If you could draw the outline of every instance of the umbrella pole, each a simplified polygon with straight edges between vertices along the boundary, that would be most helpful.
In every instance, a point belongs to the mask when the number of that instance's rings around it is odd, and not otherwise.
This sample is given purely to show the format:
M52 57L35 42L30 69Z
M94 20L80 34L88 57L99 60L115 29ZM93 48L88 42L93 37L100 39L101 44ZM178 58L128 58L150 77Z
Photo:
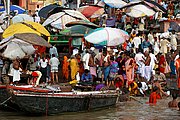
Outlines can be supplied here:
M6 27L8 27L10 23L10 0L4 0L4 6L6 13L8 17L8 18L7 22Z

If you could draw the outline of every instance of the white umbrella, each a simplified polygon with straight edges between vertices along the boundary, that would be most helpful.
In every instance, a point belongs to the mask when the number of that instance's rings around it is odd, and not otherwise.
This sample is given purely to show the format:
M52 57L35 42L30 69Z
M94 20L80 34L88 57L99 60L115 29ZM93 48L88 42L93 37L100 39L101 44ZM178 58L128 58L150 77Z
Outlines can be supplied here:
M102 0L104 3L113 8L120 8L127 4L127 3L121 0Z
M107 27L105 28L99 28L95 29L92 33L86 35L85 40L86 40L91 43L96 44L111 46L116 46L121 44L125 42L125 40L129 39L129 37L128 33L122 30L114 28Z
M19 14L17 15L12 18L12 22L13 24L16 23L26 21L30 21L34 22L33 16L32 18L30 15L24 14Z
M51 26L56 28L58 29L62 29L66 28L65 25L70 22L81 20L85 20L89 21L85 16L78 11L72 10L63 10L63 12L56 13L48 17L43 24L43 26L46 26L50 24Z
M135 18L147 16L153 16L155 13L155 11L148 7L144 5L139 4L137 5L136 5L129 7L125 10L126 14L130 16Z
M1 45L0 49L5 48L4 52L2 54L3 57L8 58L12 60L16 59L17 57L22 58L23 58L27 55L30 55L34 53L35 51L35 49L32 44L30 44L19 39L10 37L6 39L3 39L0 43L0 47Z

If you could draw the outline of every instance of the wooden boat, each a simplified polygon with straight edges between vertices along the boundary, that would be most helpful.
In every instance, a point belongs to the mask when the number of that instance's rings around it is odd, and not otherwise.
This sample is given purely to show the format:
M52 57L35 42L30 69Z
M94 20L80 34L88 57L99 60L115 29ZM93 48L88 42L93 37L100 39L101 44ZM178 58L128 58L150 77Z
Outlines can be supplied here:
M13 96L9 95L10 90L9 92L9 88L8 90L6 85L0 85L0 109L11 110L16 111L20 110L17 104L15 104L12 100L11 101L12 97Z
M16 87L10 86L9 89L14 92L9 93L12 97L12 101L16 103L19 106L21 110L29 114L43 115L47 115L56 114L64 112L71 112L86 111L95 109L100 108L116 105L116 103L118 99L118 93L115 92L117 91L108 91L110 90L104 91L100 91L80 92L56 92L56 91L45 88L32 88Z

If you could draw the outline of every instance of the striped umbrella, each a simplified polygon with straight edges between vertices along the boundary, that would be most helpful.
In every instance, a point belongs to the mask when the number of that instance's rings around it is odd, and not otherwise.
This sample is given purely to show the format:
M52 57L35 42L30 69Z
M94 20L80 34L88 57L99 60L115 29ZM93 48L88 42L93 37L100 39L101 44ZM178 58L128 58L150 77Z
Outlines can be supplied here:
M128 36L127 32L124 31L119 29L107 27L105 28L98 28L94 30L90 33L86 35L85 36L85 40L86 40L91 43L96 44L104 45L109 46L115 46L119 45L123 43L128 39L129 39L129 34Z
M96 18L100 16L105 12L103 7L96 5L86 5L88 6L83 6L78 9L78 11L82 13L85 17L90 18Z

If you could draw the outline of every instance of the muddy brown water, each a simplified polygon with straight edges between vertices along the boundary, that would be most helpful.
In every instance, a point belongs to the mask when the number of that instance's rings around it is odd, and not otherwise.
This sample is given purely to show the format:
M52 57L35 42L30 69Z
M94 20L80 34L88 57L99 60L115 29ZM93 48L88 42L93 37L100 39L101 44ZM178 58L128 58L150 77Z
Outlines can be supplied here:
M139 98L141 97L137 98L136 99L141 102L138 102L133 100L126 102L121 102L116 105L118 106L108 108L101 110L92 111L88 112L68 113L58 114L60 115L46 116L27 116L20 112L14 112L4 111L0 110L0 120L47 120L180 120L180 111L179 111L176 109L172 109L168 108L167 103L173 98L168 97L158 101L157 105L153 106L151 106L145 103L148 101L148 98ZM180 101L180 99L177 100Z

